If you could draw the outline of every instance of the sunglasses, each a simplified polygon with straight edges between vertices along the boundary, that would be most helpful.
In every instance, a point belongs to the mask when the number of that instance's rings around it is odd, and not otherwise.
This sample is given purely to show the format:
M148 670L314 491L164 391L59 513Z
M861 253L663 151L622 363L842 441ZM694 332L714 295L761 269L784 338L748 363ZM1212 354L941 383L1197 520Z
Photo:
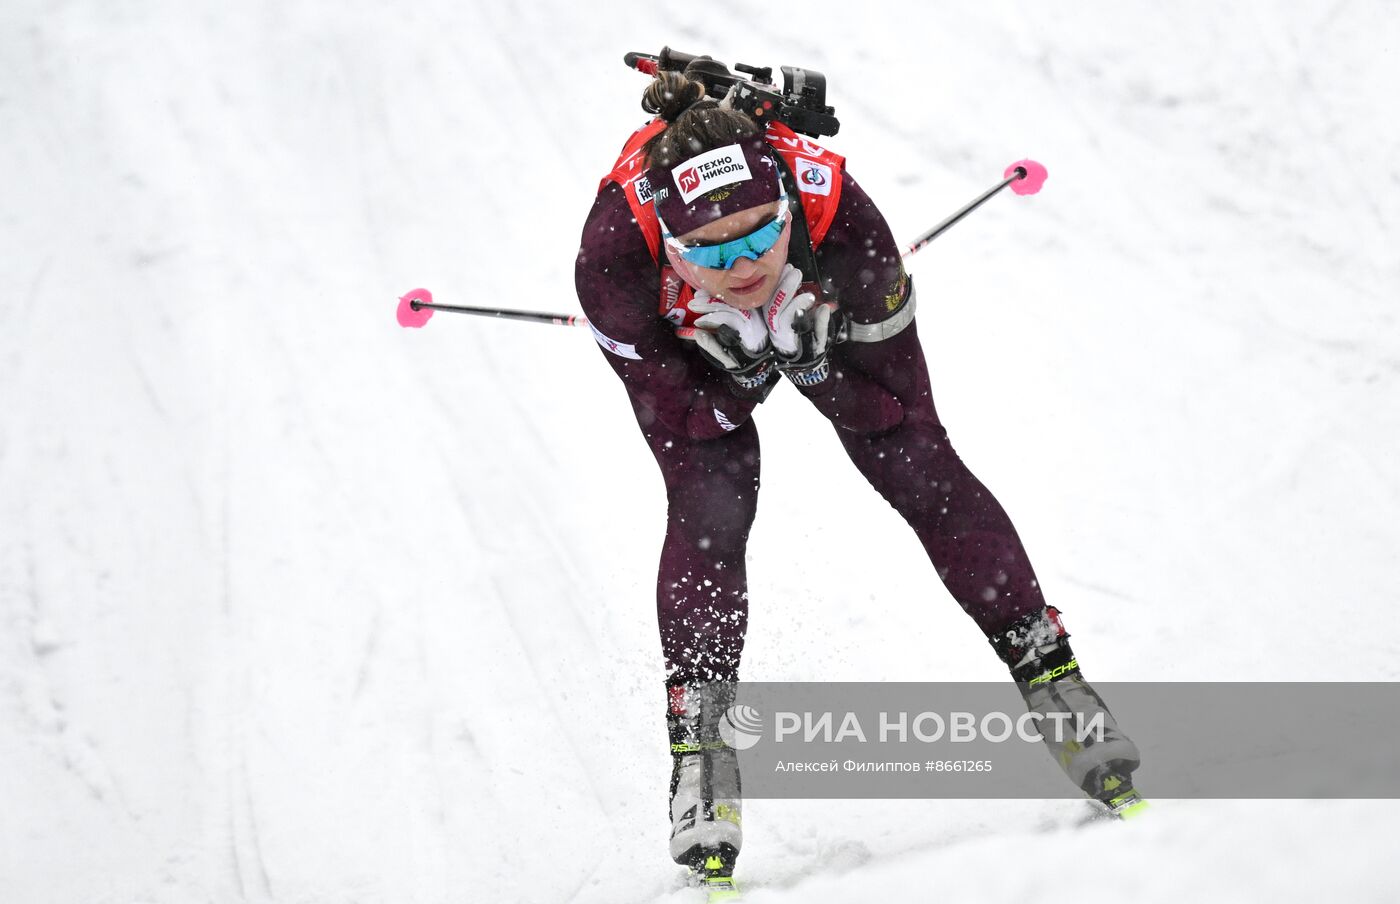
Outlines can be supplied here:
M782 235L789 212L785 190L778 199L781 204L780 210L775 216L744 236L716 244L684 244L675 237L658 214L658 219L666 245L675 255L688 262L707 269L728 270L744 257L755 261L773 249Z

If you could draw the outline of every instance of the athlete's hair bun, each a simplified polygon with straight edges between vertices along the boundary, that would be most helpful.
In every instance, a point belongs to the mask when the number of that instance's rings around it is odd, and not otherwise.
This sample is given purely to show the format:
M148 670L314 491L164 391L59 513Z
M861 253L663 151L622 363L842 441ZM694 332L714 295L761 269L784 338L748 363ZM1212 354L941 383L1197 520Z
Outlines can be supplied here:
M645 90L641 103L642 107L647 113L659 115L668 122L673 122L685 111L705 97L706 91L704 84L675 71L659 71L654 80Z

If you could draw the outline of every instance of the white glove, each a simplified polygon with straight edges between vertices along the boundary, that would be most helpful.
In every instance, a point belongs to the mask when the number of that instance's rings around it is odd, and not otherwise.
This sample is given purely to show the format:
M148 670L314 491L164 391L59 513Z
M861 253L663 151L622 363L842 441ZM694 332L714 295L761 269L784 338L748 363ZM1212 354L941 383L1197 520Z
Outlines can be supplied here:
M761 310L743 310L714 299L707 291L698 290L686 307L692 312L702 315L695 322L697 328L677 329L677 336L696 341L702 352L712 364L731 373L744 387L767 378L772 356L767 328Z
M799 340L794 329L794 322L798 315L810 309L817 299L811 292L797 293L802 280L802 272L791 264L787 264L779 281L774 297L764 309L767 330L778 353L783 357L789 357L799 352Z
M812 292L798 292L803 274L790 264L785 268L774 296L765 309L765 324L778 357L778 367L795 383L801 386L813 386L825 381L829 371L827 355L836 331L832 323L835 306L826 302L819 304Z

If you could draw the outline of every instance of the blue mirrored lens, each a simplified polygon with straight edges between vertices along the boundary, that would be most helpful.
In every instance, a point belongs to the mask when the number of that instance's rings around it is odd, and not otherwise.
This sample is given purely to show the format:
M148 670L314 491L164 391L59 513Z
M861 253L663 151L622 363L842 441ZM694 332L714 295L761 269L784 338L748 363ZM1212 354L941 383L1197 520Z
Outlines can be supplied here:
M711 269L729 269L742 258L756 260L774 247L783 232L785 217L779 216L748 235L716 245L686 246L680 251L683 259L699 266Z

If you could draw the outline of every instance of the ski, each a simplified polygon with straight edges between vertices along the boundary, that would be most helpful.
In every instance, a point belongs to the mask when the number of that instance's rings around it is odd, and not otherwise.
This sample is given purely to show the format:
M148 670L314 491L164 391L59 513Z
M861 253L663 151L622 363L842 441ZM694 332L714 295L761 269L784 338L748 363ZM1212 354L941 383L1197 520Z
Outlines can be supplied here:
M1134 786L1130 778L1118 771L1112 771L1104 775L1095 782L1097 789L1092 795L1105 809L1104 817L1121 820L1126 820L1138 817L1146 811L1148 804Z
M705 858L703 863L692 870L691 877L692 882L707 893L707 904L723 904L740 901L740 893L732 875L732 861L728 863L719 855L711 854Z
M701 881L701 887L707 892L707 904L724 904L740 901L740 894L732 876L708 876Z
M1107 821L1125 821L1141 817L1149 808L1149 803L1136 789L1129 787L1114 795L1091 798L1084 802L1088 812L1073 823L1079 828Z
M1149 807L1148 801L1142 797L1137 790L1130 786L1124 792L1101 802L1107 809L1107 817L1121 820L1127 820L1137 818L1144 814Z

